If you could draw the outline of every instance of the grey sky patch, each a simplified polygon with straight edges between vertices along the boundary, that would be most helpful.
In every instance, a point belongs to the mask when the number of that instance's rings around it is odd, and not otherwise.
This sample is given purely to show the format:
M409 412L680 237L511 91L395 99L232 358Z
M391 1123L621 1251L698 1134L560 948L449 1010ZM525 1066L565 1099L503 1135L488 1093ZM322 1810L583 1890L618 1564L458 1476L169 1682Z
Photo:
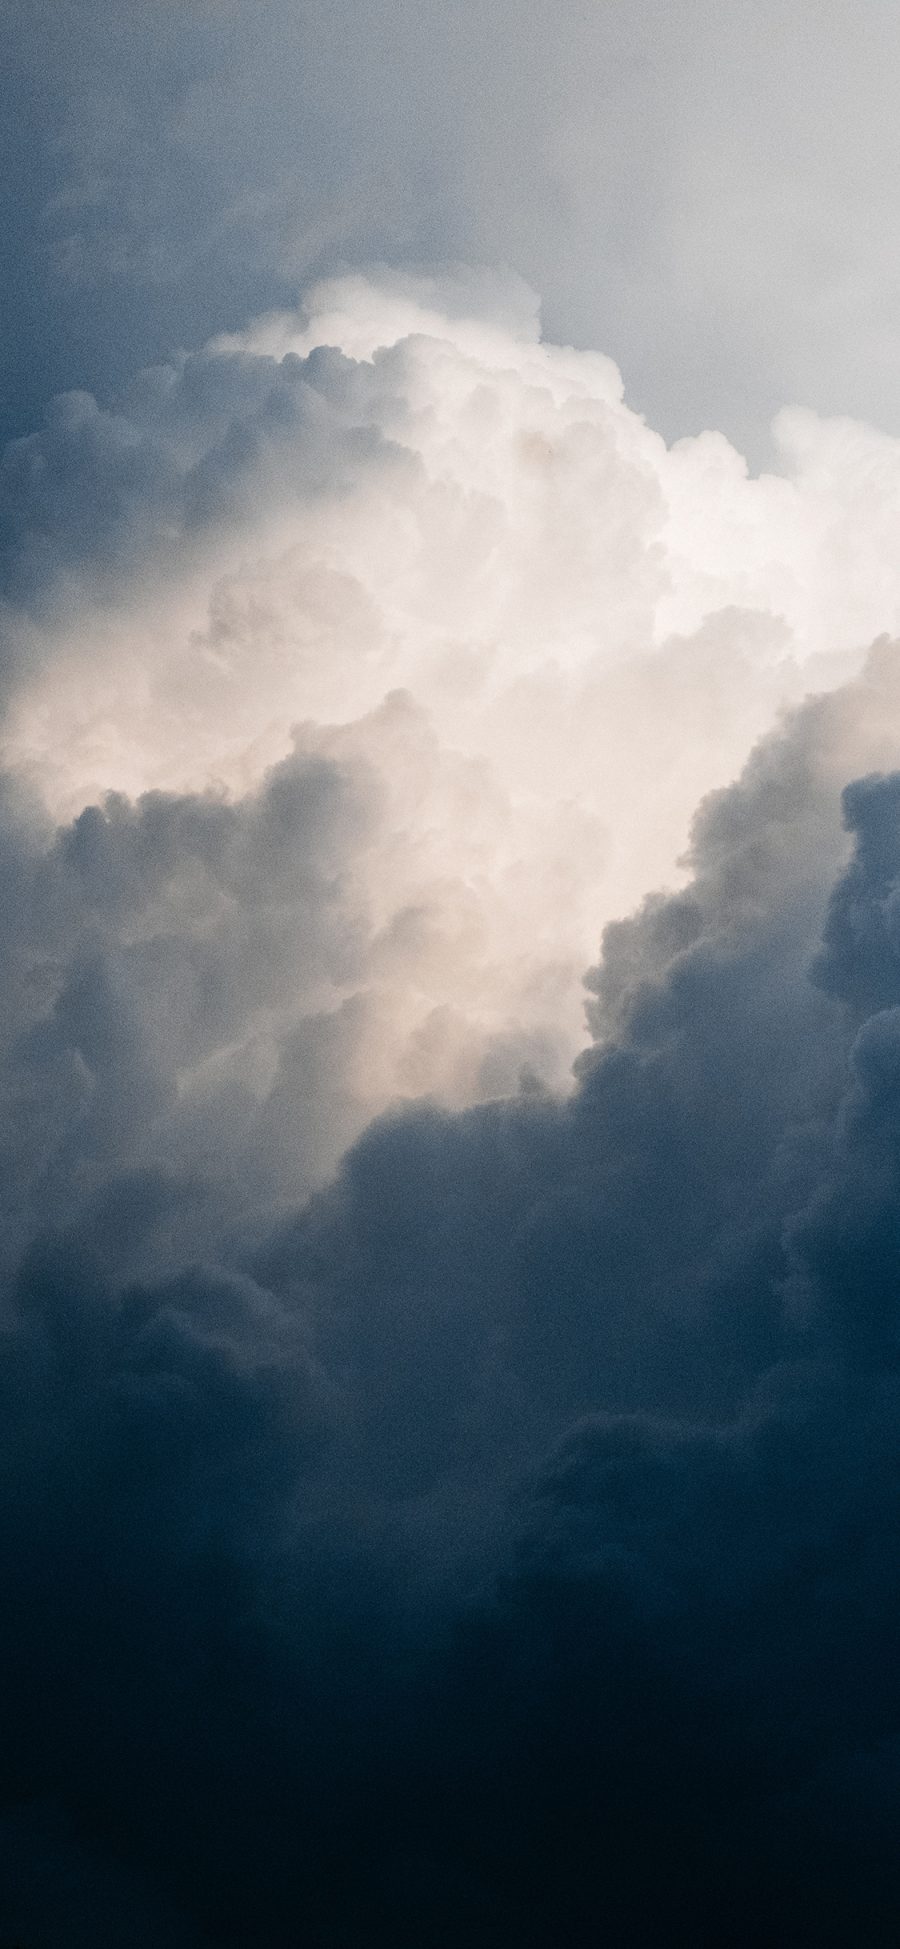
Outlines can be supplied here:
M603 347L622 365L629 395L670 437L714 424L763 457L771 415L788 400L898 426L893 321L898 245L892 190L898 155L891 82L898 52L895 13L879 0L859 14L843 4L823 10L808 0L743 9L693 5L586 8L572 0L549 16L527 0L497 6L298 9L275 0L251 11L231 4L84 8L56 0L3 20L7 146L5 351L8 431L32 426L48 393L77 385L110 397L137 366L294 296L312 275L353 263L432 264L454 259L511 264L542 293L550 336Z

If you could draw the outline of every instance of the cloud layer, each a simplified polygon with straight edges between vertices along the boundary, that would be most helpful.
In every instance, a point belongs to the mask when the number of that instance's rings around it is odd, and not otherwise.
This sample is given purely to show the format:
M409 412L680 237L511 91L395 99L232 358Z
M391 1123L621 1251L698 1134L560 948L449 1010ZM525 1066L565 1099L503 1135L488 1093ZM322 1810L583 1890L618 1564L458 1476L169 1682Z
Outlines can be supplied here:
M357 1945L755 1944L893 1944L897 1918L897 1361L900 653L887 635L896 625L896 445L849 423L783 422L787 472L753 481L717 436L670 449L626 408L608 362L543 344L521 289L446 290L389 280L325 287L307 308L140 378L115 414L71 396L4 463L5 766L0 825L2 1391L7 1438L0 1477L1 1927L26 1944Z

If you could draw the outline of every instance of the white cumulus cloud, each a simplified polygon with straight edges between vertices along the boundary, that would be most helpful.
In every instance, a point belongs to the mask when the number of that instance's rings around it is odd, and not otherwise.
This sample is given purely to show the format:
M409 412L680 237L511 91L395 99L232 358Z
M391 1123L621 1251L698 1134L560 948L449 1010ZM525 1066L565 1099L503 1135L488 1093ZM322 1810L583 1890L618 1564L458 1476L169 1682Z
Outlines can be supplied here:
M584 1037L583 970L595 958L603 926L657 885L675 883L698 799L731 778L783 706L853 670L871 638L900 627L900 443L860 425L788 410L776 425L784 471L754 478L725 438L712 432L670 447L627 406L610 360L543 341L535 302L524 286L464 272L454 279L346 278L317 287L300 313L276 315L140 377L114 408L74 394L55 403L43 430L7 450L1 484L8 684L2 756L55 818L67 820L106 794L201 794L252 811L273 765L321 763L357 780L368 813L333 866L334 892L355 945L309 981L289 974L295 922L278 930L277 973L202 1056L266 1095L302 1022L353 1018L352 1080L339 1062L341 1115L322 1115L339 1148L363 1117L395 1095L433 1091L453 1102L515 1088L523 1075L560 1085ZM190 925L208 933L203 894Z

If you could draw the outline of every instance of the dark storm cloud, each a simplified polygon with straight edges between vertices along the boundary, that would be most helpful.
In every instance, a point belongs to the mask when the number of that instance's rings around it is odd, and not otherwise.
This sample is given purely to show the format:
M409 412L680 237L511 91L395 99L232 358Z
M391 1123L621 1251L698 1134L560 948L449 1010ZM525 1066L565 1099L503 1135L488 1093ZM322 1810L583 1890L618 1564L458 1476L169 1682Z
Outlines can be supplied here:
M352 869L368 841L376 795L364 770L300 751L237 807L218 797L149 795L135 805L118 796L83 811L70 827L49 835L21 798L11 795L4 810L2 877L5 924L3 947L3 1174L0 1231L7 1253L42 1209L61 1217L86 1197L107 1197L114 1170L165 1172L180 1164L196 1182L188 1223L196 1230L205 1193L223 1180L224 1143L246 1149L242 1168L260 1198L279 1194L276 1156L288 1152L291 1185L312 1169L340 1111L341 1043L353 1037L352 1011L342 1010L339 991L361 979L369 935L368 915ZM253 1044L265 1044L269 1089L254 1088ZM295 1125L298 1096L306 1103L308 1128L286 1130L279 1148L279 1122ZM131 1221L120 1214L122 1237L141 1238L139 1197Z
M316 973L356 952L342 869L367 832L365 778L299 753L250 798L114 800L54 836L11 800L4 815L6 1290L0 1495L3 1834L21 1862L0 1900L2 1925L36 1944L69 1945L93 1888L103 1941L435 1945L716 1943L891 1944L896 1938L900 1707L894 1651L900 1606L897 1412L898 1048L892 918L900 876L896 778L867 779L846 793L850 864L834 776L862 715L883 716L894 679L887 648L856 688L810 705L698 816L690 886L611 929L592 988L596 1042L567 1101L533 1090L456 1115L423 1104L372 1124L329 1186L288 1219L266 1215L290 1126L323 1113L300 1093L278 1139L233 1146L216 1093L196 1107L186 1147L178 1069L240 1034L250 994L277 993L285 960ZM71 1887L73 1925L34 1888Z

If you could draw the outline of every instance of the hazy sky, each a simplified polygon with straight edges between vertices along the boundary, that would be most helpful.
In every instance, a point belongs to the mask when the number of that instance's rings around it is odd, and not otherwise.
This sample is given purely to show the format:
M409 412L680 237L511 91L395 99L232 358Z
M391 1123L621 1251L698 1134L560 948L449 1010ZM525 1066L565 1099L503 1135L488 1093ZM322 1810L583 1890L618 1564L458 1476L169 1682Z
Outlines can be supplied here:
M3 21L2 351L8 428L30 426L50 391L76 384L106 393L138 366L295 296L313 273L351 263L505 262L539 291L550 336L607 350L623 368L629 397L669 436L715 424L761 458L772 413L793 401L900 427L895 331L900 254L896 205L900 141L894 96L900 21L888 0L758 0L751 6L700 0L564 0L552 9L534 0L304 4L93 0L4 0Z

